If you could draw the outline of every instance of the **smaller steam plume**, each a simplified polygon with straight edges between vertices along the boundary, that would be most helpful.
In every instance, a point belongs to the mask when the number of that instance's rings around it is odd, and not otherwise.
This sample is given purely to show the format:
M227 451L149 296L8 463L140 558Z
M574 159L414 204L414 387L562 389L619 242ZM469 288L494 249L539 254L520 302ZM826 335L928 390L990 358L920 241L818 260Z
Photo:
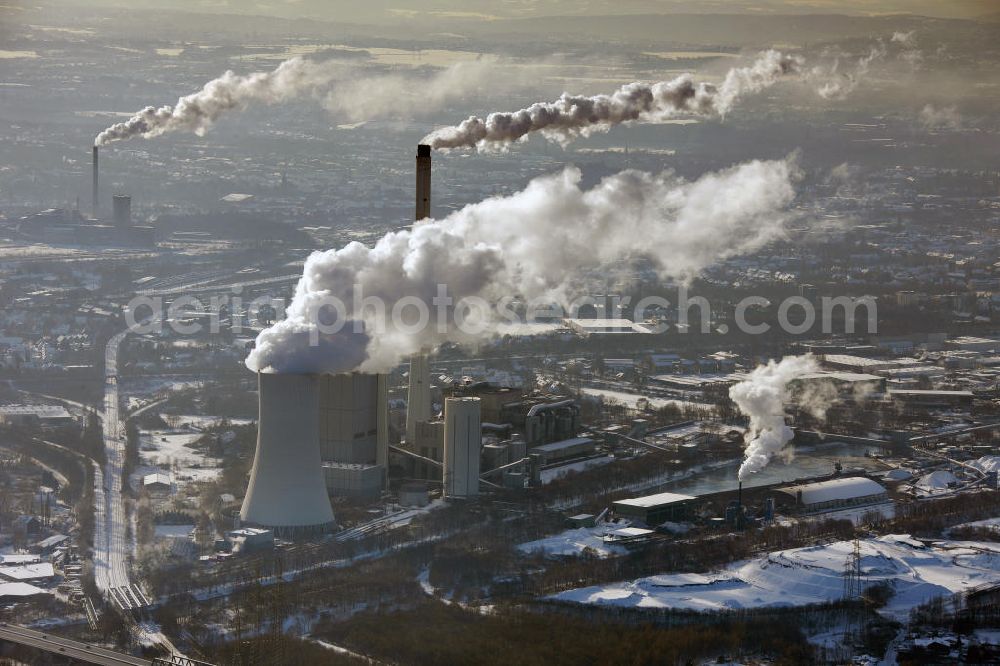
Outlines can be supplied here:
M816 91L819 96L828 100L842 100L851 94L869 74L872 64L886 56L887 50L881 41L870 48L868 53L858 59L852 67L844 69L839 59L834 60L831 66L816 66L811 73L811 77L821 81Z
M913 41L916 31L912 30L907 32L897 31L893 33L890 41L894 43L899 43L905 45L910 45Z
M956 106L937 107L931 104L927 104L919 114L919 119L921 124L925 129L932 130L948 129L955 130L962 128L962 116Z
M175 106L146 107L127 120L109 127L96 137L95 146L138 137L152 138L176 131L189 131L201 136L220 116L229 111L243 108L252 102L272 104L290 100L329 84L338 71L327 64L296 57L283 62L271 72L257 72L247 75L237 75L231 70L204 85L200 91L180 98Z
M731 387L729 394L741 412L748 416L750 421L746 435L744 461L739 469L738 478L742 481L750 474L758 472L765 468L774 456L779 454L795 434L785 423L784 405L790 400L789 386L793 381L818 370L818 364L811 355L786 357L776 364L773 360L766 365L757 367L746 380ZM815 417L825 414L824 402L831 398L815 392L807 408Z
M607 130L616 125L636 121L661 121L682 115L723 116L745 95L759 92L775 84L781 77L798 71L802 63L799 57L770 50L761 54L750 66L731 69L720 85L695 81L691 74L684 74L672 80L649 84L639 82L629 83L610 95L582 96L565 93L554 102L540 102L515 112L495 112L484 118L472 116L455 126L437 129L421 141L437 149L474 148L485 150L502 148L533 133L539 133L547 139L564 145L575 138Z

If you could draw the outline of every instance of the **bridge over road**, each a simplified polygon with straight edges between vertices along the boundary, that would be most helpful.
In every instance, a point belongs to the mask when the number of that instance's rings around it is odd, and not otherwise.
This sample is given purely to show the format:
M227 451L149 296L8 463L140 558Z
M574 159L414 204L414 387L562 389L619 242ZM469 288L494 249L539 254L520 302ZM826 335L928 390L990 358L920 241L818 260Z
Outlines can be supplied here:
M0 623L0 643L7 642L38 649L63 658L68 661L99 666L211 666L185 657L175 656L151 660L120 653L103 648L6 623Z

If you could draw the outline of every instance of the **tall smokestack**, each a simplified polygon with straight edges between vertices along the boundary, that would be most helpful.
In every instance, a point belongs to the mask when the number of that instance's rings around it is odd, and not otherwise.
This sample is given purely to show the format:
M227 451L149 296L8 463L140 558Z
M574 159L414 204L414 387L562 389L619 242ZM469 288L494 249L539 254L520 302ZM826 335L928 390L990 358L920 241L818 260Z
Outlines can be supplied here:
M417 423L430 420L430 382L429 359L427 354L421 353L411 357L410 364L407 408L406 435L408 444L414 442ZM431 177L431 146L423 144L417 146L416 165L416 185L415 222L430 217Z
M99 148L95 145L92 152L92 178L93 182L92 191L92 204L93 216L97 218L99 210Z
M415 220L419 221L430 216L431 180L431 146L421 143L417 148L416 163L416 197Z

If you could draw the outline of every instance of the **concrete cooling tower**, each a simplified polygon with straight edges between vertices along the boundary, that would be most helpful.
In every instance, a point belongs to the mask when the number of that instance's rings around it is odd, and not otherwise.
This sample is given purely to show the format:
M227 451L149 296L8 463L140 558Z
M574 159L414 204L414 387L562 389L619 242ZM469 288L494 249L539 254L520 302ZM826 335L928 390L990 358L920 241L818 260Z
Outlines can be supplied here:
M288 536L330 530L334 525L334 517L325 485L320 453L319 421L320 377L316 375L294 374L258 373L259 389L259 412L257 445L248 488L240 513L241 521L247 524L274 529L277 534Z

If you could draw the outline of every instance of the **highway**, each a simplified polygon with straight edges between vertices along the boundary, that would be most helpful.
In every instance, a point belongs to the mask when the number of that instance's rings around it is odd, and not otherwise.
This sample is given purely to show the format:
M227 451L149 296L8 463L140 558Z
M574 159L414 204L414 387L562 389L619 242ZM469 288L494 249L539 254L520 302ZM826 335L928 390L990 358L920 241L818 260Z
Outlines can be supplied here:
M120 420L117 369L117 357L120 345L129 331L122 331L111 338L106 348L105 361L105 385L103 415L103 431L107 461L103 475L103 488L95 487L95 499L98 514L103 514L104 521L95 531L95 580L99 589L107 595L111 589L129 586L128 563L129 544L126 535L127 519L122 491L123 487L122 471L125 450L124 425ZM101 523L99 516L97 522Z
M152 662L148 660L119 653L83 643L4 623L0 623L0 640L7 641L36 648L89 664L94 664L100 666L149 666Z

